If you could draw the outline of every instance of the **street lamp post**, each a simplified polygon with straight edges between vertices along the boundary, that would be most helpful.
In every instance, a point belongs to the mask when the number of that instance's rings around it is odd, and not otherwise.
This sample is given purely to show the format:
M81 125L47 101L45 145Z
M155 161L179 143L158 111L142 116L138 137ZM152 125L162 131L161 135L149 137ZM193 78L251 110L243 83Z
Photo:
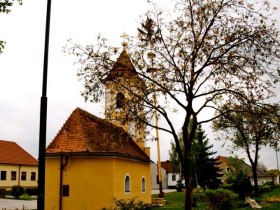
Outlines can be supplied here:
M43 72L42 95L41 98L40 119L39 142L39 157L38 178L38 188L37 209L40 210L44 210L45 198L45 159L46 139L46 135L47 113L47 79L48 63L49 41L50 18L51 10L51 0L47 0L47 5L46 24L45 37L44 61Z

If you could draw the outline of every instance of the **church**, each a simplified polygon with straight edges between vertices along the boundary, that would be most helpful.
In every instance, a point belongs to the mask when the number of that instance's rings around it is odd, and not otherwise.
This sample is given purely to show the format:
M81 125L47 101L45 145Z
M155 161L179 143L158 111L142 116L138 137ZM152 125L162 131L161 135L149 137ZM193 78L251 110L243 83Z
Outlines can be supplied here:
M149 148L145 146L145 125L138 122L126 119L127 109L131 109L133 97L128 90L121 88L121 84L116 84L114 80L128 83L135 88L139 88L140 93L143 86L143 81L139 77L134 67L126 50L124 48L108 75L104 80L105 92L105 119L101 119L86 111L79 108L75 109L66 121L55 137L46 149L46 176L45 199L45 210L51 210L55 209L64 210L69 210L86 209L95 210L114 207L113 199L134 199L143 201L145 203L151 203L150 156L150 152Z

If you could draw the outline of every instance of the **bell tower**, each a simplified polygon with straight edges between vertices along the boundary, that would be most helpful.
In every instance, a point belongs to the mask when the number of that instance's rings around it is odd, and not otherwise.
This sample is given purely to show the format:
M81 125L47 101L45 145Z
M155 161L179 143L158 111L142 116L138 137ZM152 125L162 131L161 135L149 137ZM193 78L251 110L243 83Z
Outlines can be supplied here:
M114 124L123 128L127 131L141 148L145 151L145 124L135 116L139 116L139 114L143 113L143 109L141 105L141 100L139 100L144 94L144 90L145 86L144 82L138 75L124 46L123 50L106 78L104 79L105 89L105 119Z

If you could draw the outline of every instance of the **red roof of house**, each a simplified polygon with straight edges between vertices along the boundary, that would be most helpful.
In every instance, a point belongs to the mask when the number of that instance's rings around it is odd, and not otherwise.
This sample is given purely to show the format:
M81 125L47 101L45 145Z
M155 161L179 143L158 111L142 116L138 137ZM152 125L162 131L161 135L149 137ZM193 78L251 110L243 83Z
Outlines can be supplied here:
M173 165L171 161L168 160L166 161L161 162L161 167L165 169L168 173L174 173L175 172L174 169Z
M221 157L220 155L216 157L216 161L217 159L220 163L221 165L223 161L226 165L227 167L230 163L230 157L222 156ZM249 175L252 176L253 176L252 174L252 170L251 166L244 161L242 165L243 169L244 169L249 171ZM266 176L265 172L261 170L257 169L257 175L258 177L262 177Z
M77 107L72 113L56 136L47 148L46 152L46 156L60 155L63 154L73 155L116 156L150 162L149 156L134 142L132 138L124 129L95 116Z
M22 148L16 143L15 142L0 140L0 164L5 164L24 165L38 165L38 161Z

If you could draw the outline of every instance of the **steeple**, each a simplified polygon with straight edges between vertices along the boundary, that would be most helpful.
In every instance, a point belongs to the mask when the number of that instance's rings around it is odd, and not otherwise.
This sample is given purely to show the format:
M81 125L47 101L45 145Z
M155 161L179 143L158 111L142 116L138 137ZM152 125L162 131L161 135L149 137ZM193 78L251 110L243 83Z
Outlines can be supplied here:
M122 52L113 66L113 67L104 81L111 81L117 78L121 78L122 77L127 79L132 78L137 78L140 80L136 71L134 67L126 50L124 48Z
M144 148L145 134L145 125L138 120L133 118L131 111L133 110L138 114L142 112L141 108L140 103L135 94L143 94L144 82L139 76L131 60L129 55L124 47L121 53L108 75L104 80L105 88L105 119L113 123L118 126L122 127L133 137L140 147ZM132 89L134 93L131 92Z

